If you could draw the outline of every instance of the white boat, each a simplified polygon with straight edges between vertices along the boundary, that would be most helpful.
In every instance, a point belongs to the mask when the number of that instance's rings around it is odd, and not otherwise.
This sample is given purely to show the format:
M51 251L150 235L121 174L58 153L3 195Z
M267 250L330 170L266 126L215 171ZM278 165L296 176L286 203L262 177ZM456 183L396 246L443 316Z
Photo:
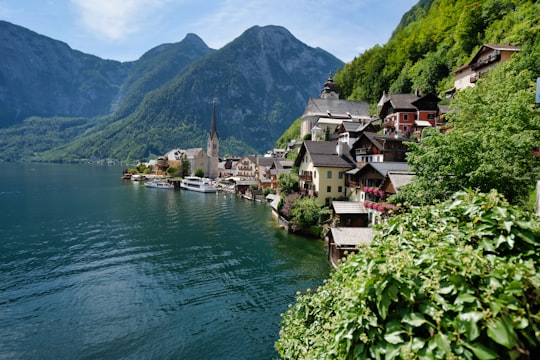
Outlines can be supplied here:
M144 183L145 186L147 187L163 189L174 189L174 185L164 181L154 180L153 181L149 181Z
M209 193L213 193L217 192L217 188L211 183L210 179L198 177L199 176L188 176L181 180L180 186L181 188L198 192Z

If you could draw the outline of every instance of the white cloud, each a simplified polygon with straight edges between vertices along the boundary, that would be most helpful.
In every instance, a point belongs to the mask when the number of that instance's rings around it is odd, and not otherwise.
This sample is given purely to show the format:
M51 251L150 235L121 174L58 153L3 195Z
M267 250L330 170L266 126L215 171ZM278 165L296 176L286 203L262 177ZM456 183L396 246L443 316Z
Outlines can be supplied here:
M156 17L158 12L168 0L94 0L90 1L86 0L70 0L75 6L83 26L93 33L110 40L120 40L130 36L139 32L143 29L143 25L149 21L152 21L154 15Z

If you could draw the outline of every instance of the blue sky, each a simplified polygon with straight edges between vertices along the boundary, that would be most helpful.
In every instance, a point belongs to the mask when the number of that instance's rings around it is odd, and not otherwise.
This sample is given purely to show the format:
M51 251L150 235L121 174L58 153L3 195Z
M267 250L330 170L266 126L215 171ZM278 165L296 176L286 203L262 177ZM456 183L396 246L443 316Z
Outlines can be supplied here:
M210 48L218 49L235 39L251 26L279 25L285 27L299 40L312 47L319 47L331 53L345 62L349 62L364 51L376 45L386 43L404 13L410 9L419 0L351 0L347 1L331 0L169 0L0 0L0 19L25 27L38 33L66 43L74 49L108 59L123 61L135 60L152 48L161 44L179 42L189 33L198 34Z

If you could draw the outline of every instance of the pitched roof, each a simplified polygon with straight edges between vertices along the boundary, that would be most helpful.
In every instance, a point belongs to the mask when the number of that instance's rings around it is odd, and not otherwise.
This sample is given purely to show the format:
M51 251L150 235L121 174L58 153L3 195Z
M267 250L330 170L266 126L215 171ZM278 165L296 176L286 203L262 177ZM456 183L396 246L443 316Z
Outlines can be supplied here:
M364 214L368 212L366 208L363 205L363 203L354 201L332 201L332 205L336 214Z
M373 232L372 228L366 227L341 227L335 228L330 228L332 235L333 240L337 248L338 247L349 246L368 245L372 242L373 236Z
M424 109L422 105L429 104L440 101L441 100L434 95L430 94L421 94L398 94L384 95L384 98L381 97L382 107L379 113L386 115L388 107L392 107L394 113L396 110L401 111L409 110L411 112ZM433 105L428 106L433 108Z
M305 140L295 161L295 165L299 166L301 160L307 151L315 167L326 167L349 168L355 167L355 163L348 153L344 153L341 157L337 153L335 141L311 141Z
M408 172L409 170L408 166L406 162L370 162L361 167L360 170L364 170L368 167L374 168L373 169L378 172L383 176L386 176L389 171L393 171Z
M350 133L359 132L363 131L366 128L371 125L373 121L371 120L363 123L354 121L355 122L347 121L343 121L342 124L344 130Z
M328 112L333 117L350 118L361 118L370 119L369 110L369 104L365 101L358 101L328 98L310 98L306 106L303 117L310 116L328 116Z
M487 51L491 50L508 51L516 52L521 50L521 48L514 46L506 44L483 44L483 46L476 52L471 61L459 67L452 72L456 73L467 68L472 64L476 63L481 56Z
M294 161L292 160L276 159L272 159L274 160L273 163L274 168L279 170L284 169L289 169L293 167L294 163Z
M272 157L267 157L256 155L257 156L253 155L249 156L246 156L252 163L261 166L271 166L274 162L275 159Z
M400 136L383 134L379 134L371 132L364 132L363 135L364 136L370 140L378 149L382 151L384 148L383 142L399 142L401 143L405 141L408 141L408 139ZM359 141L361 137L357 140L358 141Z
M414 173L406 172L402 172L388 171L387 175L394 188L397 192L399 192L399 188L411 182L411 181L415 174Z

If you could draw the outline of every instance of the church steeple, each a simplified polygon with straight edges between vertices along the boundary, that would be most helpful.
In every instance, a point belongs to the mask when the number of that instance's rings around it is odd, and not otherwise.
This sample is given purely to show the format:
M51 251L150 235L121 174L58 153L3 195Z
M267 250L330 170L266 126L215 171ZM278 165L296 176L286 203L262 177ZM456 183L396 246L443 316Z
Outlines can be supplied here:
M216 123L215 104L216 102L214 98L213 103L213 108L211 124L210 138L214 139L214 136L218 137L217 131L216 128Z
M219 137L217 132L216 117L216 101L214 98L213 104L211 124L210 131L208 134L207 149L207 154L209 158L207 171L208 177L214 178L218 176L219 150Z
M322 98L339 99L340 89L334 81L330 74L326 82L324 83L323 88L321 91L320 97Z

